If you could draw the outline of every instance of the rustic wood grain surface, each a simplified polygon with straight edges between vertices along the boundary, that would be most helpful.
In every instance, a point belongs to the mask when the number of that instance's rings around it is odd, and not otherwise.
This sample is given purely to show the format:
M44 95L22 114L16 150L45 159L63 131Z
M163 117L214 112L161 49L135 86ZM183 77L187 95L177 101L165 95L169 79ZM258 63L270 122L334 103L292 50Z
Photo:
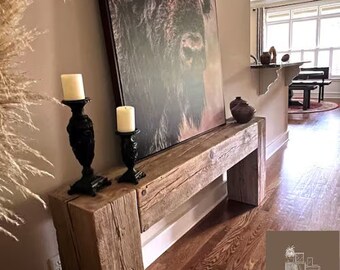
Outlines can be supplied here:
M68 187L63 187L50 195L50 203L55 225L63 268L73 270L79 269L84 270L110 269L117 270L143 269L140 232L146 230L153 224L170 213L233 166L235 173L232 177L234 184L230 194L239 201L257 205L262 200L265 182L263 159L264 159L264 136L265 120L261 118L255 118L248 123L240 125L232 121L190 141L178 145L140 162L137 166L146 173L146 177L137 185L117 183L117 178L124 172L124 168L114 168L103 174L112 180L112 185L102 190L94 197L76 195L72 196L67 195ZM243 166L248 164L252 166Z
M224 201L205 218L150 266L147 270L181 270L196 269L229 270L233 269L248 270L265 270L265 238L267 230L340 230L340 201L339 197L340 177L340 109L329 112L305 115L291 115L289 120L290 140L287 145L273 156L267 163L267 177L266 196L261 206L256 208L231 201Z
M236 201L245 203L256 206L260 204L263 200L265 195L266 171L265 164L265 146L266 142L265 138L266 130L265 121L260 121L262 122L258 122L258 140L257 149L234 166L228 170L227 174L229 179L227 183L228 187L228 198Z
M249 171L254 177L253 188L249 188L248 197L238 199L245 201L244 199L249 197L254 198L254 204L257 205L258 186L257 182L262 180L257 178L258 172L257 167L258 165L257 150L254 156L249 154L257 149L259 144L258 126L265 121L256 120L246 125L241 125L231 124L227 126L216 129L212 134L210 133L198 138L191 143L192 147L186 151L179 147L167 151L170 156L166 159L160 158L146 164L144 169L151 173L138 185L137 190L140 219L142 231L146 230L152 225L173 211L202 189L221 175L227 170L249 155L250 163L255 166L249 167ZM247 186L238 184L237 189L246 190ZM234 175L238 179L239 175ZM247 183L251 179L246 179ZM242 176L245 170L242 170ZM241 181L235 181L237 184Z

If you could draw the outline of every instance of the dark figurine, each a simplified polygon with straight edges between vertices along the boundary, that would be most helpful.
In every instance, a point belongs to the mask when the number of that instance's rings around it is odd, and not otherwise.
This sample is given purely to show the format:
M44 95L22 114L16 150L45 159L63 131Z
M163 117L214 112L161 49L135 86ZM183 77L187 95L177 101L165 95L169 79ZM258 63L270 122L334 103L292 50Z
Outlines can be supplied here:
M271 57L270 63L276 63L277 61L277 52L274 46L272 46L269 51L269 53Z
M67 192L71 195L77 193L95 196L97 191L111 184L111 182L105 177L95 175L91 165L94 158L94 150L95 144L93 127L93 123L88 115L83 114L83 108L90 100L88 97L83 100L69 101L65 100L61 102L70 107L72 111L72 116L67 127L67 132L68 130L70 144L75 155L80 164L83 166L82 175L81 179L72 185L70 190Z

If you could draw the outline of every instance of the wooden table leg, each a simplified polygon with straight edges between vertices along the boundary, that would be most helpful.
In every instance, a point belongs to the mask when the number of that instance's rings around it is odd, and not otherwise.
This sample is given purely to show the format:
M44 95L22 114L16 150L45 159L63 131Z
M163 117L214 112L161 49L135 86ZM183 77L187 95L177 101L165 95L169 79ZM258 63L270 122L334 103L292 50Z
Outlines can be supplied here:
M238 163L228 170L227 174L228 176L227 180L228 190L228 197L229 199L241 202L252 205L257 206L261 203L264 198L265 194L265 184L266 180L265 167L265 122L258 122L259 136L259 144L257 149Z
M294 95L294 93L292 89L290 87L289 90L289 94L288 103L288 107L293 106L302 106L304 105L300 102L295 100L292 100L292 99Z
M68 243L59 241L59 246L60 250L69 250L71 245L76 251L76 255L72 256L61 253L63 270L132 270L144 270L142 258L142 252L139 221L136 196L136 191L132 190L113 198L111 202L98 210L84 209L77 205L82 198L67 203L69 222L60 224L55 223L56 229L61 232L67 231L71 231L72 238L68 239Z
M322 93L322 87L323 86L319 85L319 90L318 99L318 103L322 102L321 101Z
M308 108L308 94L309 90L304 90L303 99L303 110L307 110Z
M75 244L71 218L68 209L68 200L63 201L51 196L49 199L49 205L53 218L54 225L56 229L57 240L58 240L59 253L61 260L63 270L81 270L79 264L79 258L76 245Z

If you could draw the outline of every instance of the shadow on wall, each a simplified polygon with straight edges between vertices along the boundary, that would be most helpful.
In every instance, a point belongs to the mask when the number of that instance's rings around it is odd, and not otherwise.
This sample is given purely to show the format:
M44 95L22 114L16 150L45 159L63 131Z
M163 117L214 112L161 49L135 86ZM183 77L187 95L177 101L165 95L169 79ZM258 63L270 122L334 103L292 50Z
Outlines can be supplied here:
M96 0L74 0L70 1L56 0L36 0L27 11L24 21L28 28L35 27L42 31L49 30L46 34L42 35L33 45L35 52L26 54L23 69L31 76L39 80L36 90L61 100L62 94L60 74L65 73L83 73L86 95L91 97L92 101L85 109L94 122L96 141L96 154L93 166L97 171L101 171L120 163L118 138L114 135L115 127L114 101L99 11ZM24 131L26 136L34 140L30 143L54 164L54 168L47 167L42 163L36 163L41 167L46 169L55 175L56 180L37 178L32 177L30 188L46 199L48 193L58 187L75 181L80 176L81 168L74 156L69 145L66 127L71 114L69 108L51 104L43 104L42 106L32 108L34 115L34 121L41 132ZM14 209L26 220L26 224L17 228L9 228L21 239L18 243L0 233L0 261L4 270L25 269L43 270L47 269L47 260L58 253L55 232L49 210L44 210L40 204L32 199L25 201L18 194L15 198Z

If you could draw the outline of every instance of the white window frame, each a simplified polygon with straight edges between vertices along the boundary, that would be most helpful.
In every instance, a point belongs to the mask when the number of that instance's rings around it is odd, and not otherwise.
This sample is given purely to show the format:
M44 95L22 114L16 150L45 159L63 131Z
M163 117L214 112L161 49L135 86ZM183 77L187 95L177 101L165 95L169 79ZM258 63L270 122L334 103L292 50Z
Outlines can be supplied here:
M340 50L340 47L332 47L320 48L320 37L321 19L332 18L340 18L340 13L336 14L321 15L319 7L330 4L338 3L338 1L321 1L319 2L304 4L291 5L284 7L266 9L264 20L264 33L263 40L264 48L268 49L271 44L267 44L267 36L268 26L281 24L284 23L289 23L289 50L283 51L278 51L278 53L288 54L295 53L301 53L301 58L304 62L304 52L315 52L314 57L314 65L318 67L318 55L320 51L330 51L329 58L330 77L331 79L340 80L340 75L336 76L332 75L333 57L333 50ZM317 22L316 47L313 49L306 49L296 50L292 49L292 30L293 22L309 21L310 20L316 20ZM309 7L315 7L318 6L318 12L317 16L312 16L304 18L292 18L292 10ZM267 13L277 12L284 11L290 10L290 19L270 22L267 22Z

